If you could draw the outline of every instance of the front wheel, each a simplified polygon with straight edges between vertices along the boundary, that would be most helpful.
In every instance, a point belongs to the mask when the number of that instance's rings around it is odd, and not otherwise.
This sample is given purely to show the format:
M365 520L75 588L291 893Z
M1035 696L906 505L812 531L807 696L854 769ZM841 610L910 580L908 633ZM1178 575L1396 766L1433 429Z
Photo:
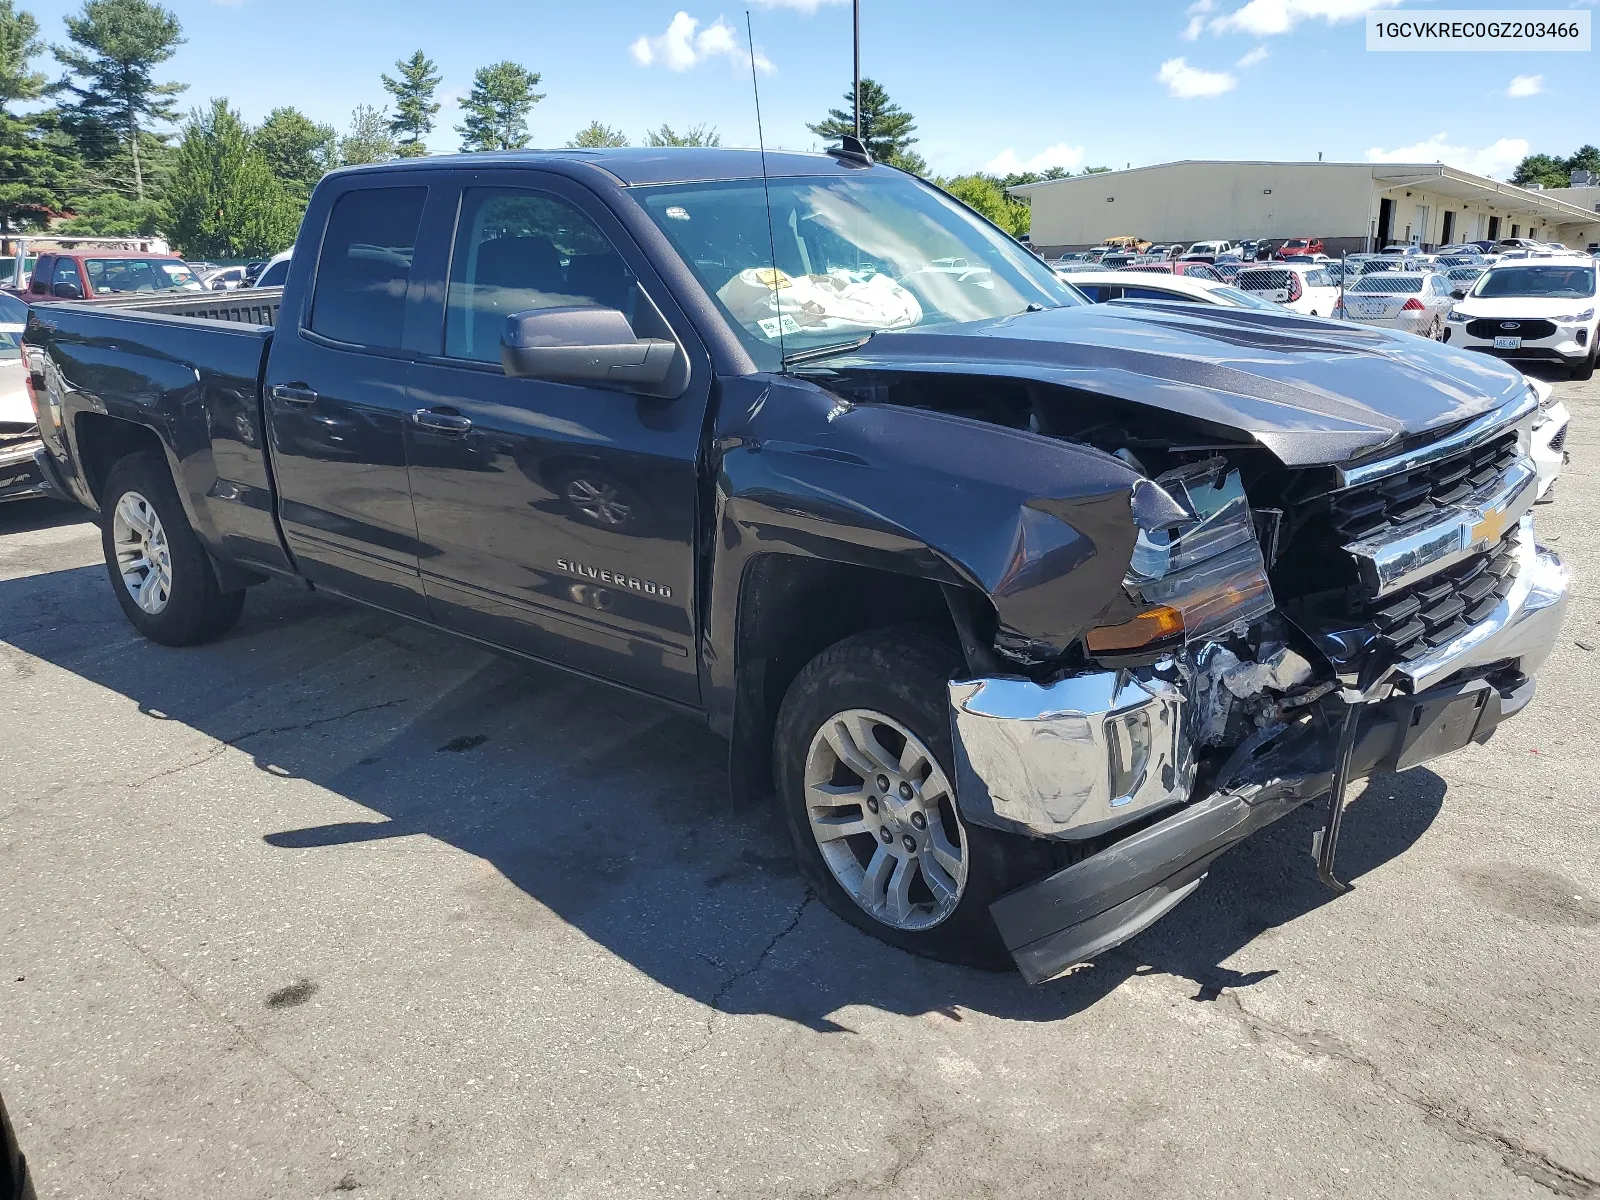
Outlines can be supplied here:
M890 944L927 957L994 969L1012 965L987 910L1001 894L1048 872L1053 861L1042 843L966 823L957 808L947 694L948 681L961 669L961 656L929 635L913 630L880 630L849 637L821 653L798 674L780 709L774 741L775 776L801 869L826 904L840 917Z
M128 619L144 636L164 645L187 646L210 640L232 627L241 615L245 593L221 591L210 562L184 512L165 460L155 452L139 452L120 459L107 476L102 505L102 546L113 589Z
M1569 380L1583 382L1592 378L1595 372L1597 364L1597 358L1600 358L1600 344L1597 344L1591 351L1588 357L1579 364L1569 369Z

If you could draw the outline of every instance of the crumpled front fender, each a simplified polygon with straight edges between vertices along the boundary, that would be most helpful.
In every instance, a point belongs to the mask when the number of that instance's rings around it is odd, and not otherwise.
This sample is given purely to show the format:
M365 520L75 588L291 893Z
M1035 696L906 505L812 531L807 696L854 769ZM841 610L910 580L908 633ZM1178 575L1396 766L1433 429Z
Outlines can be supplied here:
M853 405L805 380L757 375L726 381L712 440L716 542L710 619L731 633L739 581L752 556L773 552L838 559L978 589L991 600L998 618L997 647L1024 661L1041 661L1062 653L1119 595L1137 537L1130 502L1138 472L1102 451L1018 430L920 409L889 405ZM727 637L708 636L708 645L727 645Z

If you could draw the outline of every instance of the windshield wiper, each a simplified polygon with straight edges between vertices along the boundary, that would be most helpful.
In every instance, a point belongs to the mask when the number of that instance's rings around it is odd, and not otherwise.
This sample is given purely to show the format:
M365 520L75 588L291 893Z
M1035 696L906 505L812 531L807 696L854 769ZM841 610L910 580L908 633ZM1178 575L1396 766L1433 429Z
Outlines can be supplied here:
M870 342L875 335L876 331L863 337L845 342L815 347L785 355L782 361L785 367L826 357L860 348Z

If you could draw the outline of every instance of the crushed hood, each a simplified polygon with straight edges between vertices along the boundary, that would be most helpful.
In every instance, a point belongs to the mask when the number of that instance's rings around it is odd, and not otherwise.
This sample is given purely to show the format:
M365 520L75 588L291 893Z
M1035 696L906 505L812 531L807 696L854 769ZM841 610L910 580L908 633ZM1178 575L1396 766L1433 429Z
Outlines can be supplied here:
M1139 302L1089 305L1048 310L983 321L880 333L859 349L807 365L820 375L834 371L985 375L1055 384L1177 414L1249 436L1291 467L1348 461L1410 436L1455 425L1516 398L1527 385L1520 373L1489 356L1458 350L1407 333L1242 308Z

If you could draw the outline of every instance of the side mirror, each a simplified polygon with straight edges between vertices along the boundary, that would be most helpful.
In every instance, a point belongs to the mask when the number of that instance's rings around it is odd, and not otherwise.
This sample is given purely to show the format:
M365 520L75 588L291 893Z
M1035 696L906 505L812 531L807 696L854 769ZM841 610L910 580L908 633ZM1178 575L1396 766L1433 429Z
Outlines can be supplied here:
M1465 299L1467 294L1465 290L1458 289L1451 292L1452 298L1458 300Z
M671 398L682 393L682 386L672 387L686 373L675 370L681 354L677 342L659 338L637 338L622 311L596 306L570 306L525 311L508 316L501 341L501 359L506 376L569 383L605 385Z
M58 282L53 285L52 294L55 298L74 300L83 298L81 288L76 284L68 282Z

